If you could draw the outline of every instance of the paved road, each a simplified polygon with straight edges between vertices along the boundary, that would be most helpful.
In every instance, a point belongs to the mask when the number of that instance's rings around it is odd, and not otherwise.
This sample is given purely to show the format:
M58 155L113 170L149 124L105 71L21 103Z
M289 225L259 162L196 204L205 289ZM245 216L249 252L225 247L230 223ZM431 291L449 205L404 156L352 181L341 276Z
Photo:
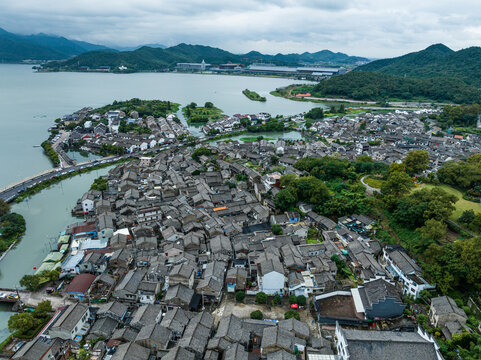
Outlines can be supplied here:
M12 185L5 187L0 193L0 198L8 202L13 201L18 195L26 190L31 187L47 179L52 178L94 166L100 163L107 163L116 161L122 158L131 157L135 155L123 155L125 156L107 158L103 159L94 160L82 163L72 166L67 169L55 168L33 176L25 179Z

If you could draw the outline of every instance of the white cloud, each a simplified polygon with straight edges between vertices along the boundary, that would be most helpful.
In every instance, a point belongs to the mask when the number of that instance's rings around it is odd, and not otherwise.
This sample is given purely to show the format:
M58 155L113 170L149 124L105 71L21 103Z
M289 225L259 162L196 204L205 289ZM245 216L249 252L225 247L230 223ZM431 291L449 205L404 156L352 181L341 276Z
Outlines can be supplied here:
M394 56L421 49L431 44L441 42L455 49L481 44L481 25L477 16L481 9L481 2L462 0L454 2L442 0L406 0L402 2L391 0L247 0L222 2L211 0L125 0L121 1L99 0L0 0L0 25L9 31L24 34L42 32L101 44L131 46L146 43L162 43L170 46L182 42L214 46L238 53L255 50L267 53L317 51L324 49L369 57L383 57Z

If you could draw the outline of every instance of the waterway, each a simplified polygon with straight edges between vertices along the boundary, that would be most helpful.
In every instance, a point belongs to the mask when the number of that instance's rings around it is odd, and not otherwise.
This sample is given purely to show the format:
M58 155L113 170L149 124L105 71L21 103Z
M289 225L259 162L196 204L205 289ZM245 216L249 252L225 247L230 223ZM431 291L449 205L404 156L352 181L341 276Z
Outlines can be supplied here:
M47 129L54 124L55 119L86 106L98 107L114 101L134 98L170 100L185 105L191 102L202 104L210 100L226 114L267 112L273 115L293 115L306 111L319 104L291 101L270 95L270 91L299 81L275 78L216 75L161 73L110 74L61 72L57 73L36 73L27 65L0 64L0 127L1 131L0 152L0 188L23 178L52 167L49 161L42 153L42 148L37 147L48 135ZM266 102L251 101L241 93L246 88L257 92L267 98Z
M39 267L50 250L55 248L57 239L60 232L65 230L68 225L80 220L71 215L71 210L77 201L90 186L96 177L105 175L110 167L96 170L70 178L42 191L21 203L12 205L12 211L19 213L25 218L27 226L26 233L18 244L12 249L7 254L0 262L0 288L13 288L19 285L19 281L24 274L34 274L33 266ZM10 314L10 307L0 305L0 342L8 336L7 324Z

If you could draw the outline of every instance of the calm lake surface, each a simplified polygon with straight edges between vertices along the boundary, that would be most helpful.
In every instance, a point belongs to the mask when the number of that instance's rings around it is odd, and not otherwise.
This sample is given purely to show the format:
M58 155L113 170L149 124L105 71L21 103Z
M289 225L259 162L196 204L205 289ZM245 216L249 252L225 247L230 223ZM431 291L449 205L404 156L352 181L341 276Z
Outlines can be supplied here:
M54 123L54 119L88 106L97 107L119 100L134 98L170 100L185 105L193 101L200 105L210 100L226 114L267 112L273 115L293 115L308 110L316 105L311 103L291 101L272 96L268 93L277 88L291 84L297 81L289 79L216 75L162 73L112 74L94 73L34 73L30 65L18 65L0 64L0 142L0 188L18 180L42 171L52 166L42 152L42 148L32 146L38 145L48 137L48 128ZM247 88L267 98L266 102L251 101L240 92Z

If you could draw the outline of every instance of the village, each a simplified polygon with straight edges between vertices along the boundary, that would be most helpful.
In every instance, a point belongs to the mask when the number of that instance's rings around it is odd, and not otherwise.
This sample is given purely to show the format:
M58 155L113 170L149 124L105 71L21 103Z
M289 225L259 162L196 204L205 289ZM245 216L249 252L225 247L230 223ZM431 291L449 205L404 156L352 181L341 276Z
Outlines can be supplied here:
M309 113L273 118L266 113L227 116L205 123L200 129L204 136L197 139L175 114L176 104L157 102L163 113L116 110L113 105L103 112L88 107L57 120L49 142L64 160L70 148L104 155L126 155L125 162L110 169L107 176L97 178L91 188L72 207L72 213L79 218L59 235L56 246L30 276L41 283L29 292L4 293L6 301L15 302L20 312L31 298L29 306L43 307L41 299L48 300L53 314L31 340L14 337L4 349L14 359L36 359L40 353L56 359L265 359L348 360L353 353L371 358L373 342L381 355L394 358L399 351L412 354L412 358L442 359L438 338L449 340L461 333L473 331L465 306L447 296L440 296L436 284L425 279L425 271L409 251L398 243L383 242L382 216L369 217L366 205L381 194L381 186L367 180L379 170L387 181L394 164L406 173L405 160L412 152L426 152L425 166L413 178L416 187L422 187L446 162L465 159L479 152L480 135L461 136L440 127L434 119L442 111L432 108L386 111L370 111L312 119ZM300 133L294 139L264 139L279 128ZM254 128L260 132L251 141L233 140L227 137ZM329 184L326 194L320 194L317 177ZM284 197L286 189L299 193L294 202ZM316 170L308 162L319 164L324 170ZM281 204L280 197L290 206Z
M423 291L436 288L423 278L420 267L399 244L382 246L370 237L375 233L375 220L367 216L354 214L333 220L314 212L311 204L301 203L298 211L279 212L272 200L280 190L280 174L273 171L270 158L279 154L286 173L304 175L291 164L302 157L323 157L324 142L309 144L280 141L276 143L262 141L253 143L223 142L196 149L178 147L117 166L110 170L102 190L90 190L80 199L76 208L83 220L68 227L58 240L58 250L49 254L37 272L60 270L60 286L51 290L70 305L56 307L56 313L34 339L26 343L13 355L12 359L31 359L41 352L58 359L85 354L93 359L348 359L351 351L359 352L375 343L383 354L394 354L399 351L412 353L414 358L442 359L438 346L432 335L422 330L406 312L405 297L416 300ZM464 329L467 316L451 298L444 296L430 300L429 321L440 327L447 338ZM261 173L250 166L246 159L265 165ZM316 232L318 236L313 242L311 232Z
M75 113L64 116L59 124L50 130L54 130L57 135L51 137L51 142L62 158L68 156L63 149L71 149L107 155L133 154L148 151L154 151L174 144L184 145L189 141L211 141L219 137L222 141L231 136L253 129L259 131L257 136L269 137L270 132L294 131L300 133L290 140L302 139L306 141L305 152L320 155L336 155L349 160L354 160L361 155L368 155L374 160L388 164L401 161L410 150L421 149L429 152L430 160L430 171L436 171L446 161L467 157L479 151L478 145L481 141L481 135L474 133L464 135L456 135L454 129L449 128L445 131L429 116L439 114L441 109L425 108L413 110L371 111L367 109L362 113L332 116L317 120L309 119L305 113L272 119L269 113L224 115L216 121L209 121L199 129L204 137L192 137L191 129L180 121L175 113L167 113L165 117L146 116L142 118L136 110L127 114L120 110L112 110L101 114L93 112L93 108L84 108ZM281 162L291 166L295 161L287 153L284 157L282 145L276 149L276 155L283 156ZM66 161L67 167L73 163Z

